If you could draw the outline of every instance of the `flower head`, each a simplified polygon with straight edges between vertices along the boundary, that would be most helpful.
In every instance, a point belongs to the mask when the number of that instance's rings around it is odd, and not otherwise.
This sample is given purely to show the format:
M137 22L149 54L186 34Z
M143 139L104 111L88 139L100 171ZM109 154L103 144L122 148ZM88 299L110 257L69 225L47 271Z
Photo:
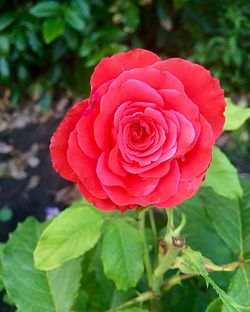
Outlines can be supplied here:
M91 93L89 98L73 106L62 121L52 138L50 148L53 166L62 176L71 181L77 183L82 194L99 209L108 210L118 209L122 211L139 206L153 205L159 208L172 207L194 195L202 183L211 160L212 146L223 129L225 104L223 91L220 87L218 80L213 78L208 70L201 66L179 58L173 58L162 61L152 52L140 48L105 58L97 65L91 78Z

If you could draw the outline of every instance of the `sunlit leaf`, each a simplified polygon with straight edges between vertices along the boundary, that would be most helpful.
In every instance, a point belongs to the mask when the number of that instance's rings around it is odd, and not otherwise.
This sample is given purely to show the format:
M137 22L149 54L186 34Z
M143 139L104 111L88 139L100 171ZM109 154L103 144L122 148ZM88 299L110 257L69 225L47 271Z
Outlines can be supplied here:
M115 219L110 221L104 229L104 234L102 246L102 259L104 267L104 271L108 278L114 281L119 290L125 290L136 285L140 278L144 270L143 263L143 243L138 231L134 226L122 219Z
M101 235L101 229L103 221L101 216L96 209L84 205L66 209L57 218L55 218L42 234L39 240L34 256L36 267L43 270L50 270L59 266L63 263L67 261L78 257L94 247Z
M210 187L218 194L227 197L231 199L236 199L242 196L242 188L240 184L238 175L237 170L231 163L224 153L217 147L213 147L213 155L211 164L207 172L205 180L202 185L206 187Z
M227 103L227 106L225 112L226 121L225 123L224 130L231 131L236 130L242 126L246 120L250 118L250 108L242 107L238 105L235 105L230 98L228 98L226 99Z

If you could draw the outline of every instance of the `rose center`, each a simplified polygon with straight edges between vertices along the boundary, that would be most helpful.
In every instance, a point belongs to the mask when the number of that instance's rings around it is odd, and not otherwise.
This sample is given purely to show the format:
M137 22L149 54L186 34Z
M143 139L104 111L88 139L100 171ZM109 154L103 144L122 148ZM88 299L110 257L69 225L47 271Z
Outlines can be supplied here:
M148 122L144 121L135 121L137 122L132 122L129 127L128 136L128 142L129 146L140 150L143 150L149 146L152 140L153 133L152 128Z
M130 126L130 138L133 143L137 143L145 139L148 134L146 129L145 126L141 126L139 123L135 123Z

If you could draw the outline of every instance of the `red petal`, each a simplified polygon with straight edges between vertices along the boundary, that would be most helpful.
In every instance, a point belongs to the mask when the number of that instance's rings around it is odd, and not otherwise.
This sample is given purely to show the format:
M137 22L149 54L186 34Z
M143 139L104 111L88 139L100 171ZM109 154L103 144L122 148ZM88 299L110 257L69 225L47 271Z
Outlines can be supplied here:
M206 119L212 127L215 139L220 135L223 129L225 118L223 114L226 104L224 98L224 91L220 88L219 81L211 76L210 72L203 67L197 64L193 64L192 62L185 60L177 58L174 58L159 62L152 66L161 70L168 71L174 75L183 83L187 96L198 106L201 113Z
M119 206L118 206L112 202L109 198L105 199L101 199L97 198L90 193L86 188L83 183L79 182L78 187L79 185L79 190L87 200L95 205L95 207L101 210L106 211L110 211L119 210L122 212L124 212L129 207Z
M196 178L191 181L181 181L179 184L177 192L171 198L164 202L155 205L156 207L161 208L169 208L178 205L187 199L193 196L198 190L204 178L205 174L202 174L202 175Z
M69 140L69 147L67 153L68 160L70 165L73 169L77 175L79 179L84 185L87 190L94 196L100 199L104 199L107 198L107 194L104 191L98 178L96 173L96 169L97 161L90 158L85 154L84 154L79 145L77 139L77 132L75 129L71 134Z
M128 192L131 196L135 197L139 197L147 195L154 191L160 179L155 177L146 179L136 175L129 174L124 178L113 173L108 166L108 158L104 152L98 160L97 169L97 173L100 180L104 185L109 186L120 186L124 188L124 190Z
M194 148L179 160L179 165L181 173L181 180L185 181L189 181L201 175L208 167L210 163L212 155L212 147L214 143L214 138L211 126L210 125L205 118L201 116L201 132L199 137Z
M98 113L97 110L94 110L90 108L89 110L90 112L87 116L83 116L79 121L76 126L78 135L78 142L82 150L90 157L94 159L98 158L101 152L96 143L95 144L94 133L94 124L96 117Z
M70 134L75 128L78 121L86 109L88 104L88 99L87 99L73 106L67 113L54 134L51 139L50 150L52 162L54 168L60 175L69 180L73 182L77 182L77 176L72 169L68 162L67 157L68 142Z
M157 203L162 203L160 202L165 201L176 193L180 179L180 172L179 170L177 160L176 162L175 160L171 162L171 166L169 171L166 175L161 178L155 191L153 192L149 195L145 197L144 196L145 200L157 206Z
M100 62L95 68L90 81L92 89L92 95L98 87L104 83L115 78L125 71L135 68L145 67L150 65L156 62L160 61L160 58L152 52L142 49L135 49L128 52L117 53L112 56L104 58Z
M117 144L111 151L110 150L108 164L110 169L116 174L124 177L127 175L127 171L123 168L121 163L120 160L120 152Z
M155 102L160 105L164 103L161 98L154 89L147 85L147 84L137 80L129 80L117 88L111 86L107 94L102 98L101 105L101 112L97 117L95 121L94 128L94 136L98 146L104 151L110 148L111 133L113 125L114 119L114 114L116 110L122 103L130 100L135 101L139 99L141 101Z

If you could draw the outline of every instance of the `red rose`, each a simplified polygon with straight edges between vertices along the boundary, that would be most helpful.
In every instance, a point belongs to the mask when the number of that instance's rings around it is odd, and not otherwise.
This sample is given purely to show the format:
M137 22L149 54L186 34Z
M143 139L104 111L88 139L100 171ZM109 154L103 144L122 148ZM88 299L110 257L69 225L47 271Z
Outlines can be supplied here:
M137 49L122 53L105 58L97 65L91 78L91 94L89 98L73 106L62 121L51 140L50 150L54 168L65 178L77 183L82 194L99 209L108 210L118 209L123 211L129 208L134 208L138 205L143 206L153 205L160 208L175 206L195 194L205 176L206 171L211 161L212 145L223 129L225 103L223 93L218 81L203 67L182 59L174 58L163 61L156 55L149 51L141 49Z

